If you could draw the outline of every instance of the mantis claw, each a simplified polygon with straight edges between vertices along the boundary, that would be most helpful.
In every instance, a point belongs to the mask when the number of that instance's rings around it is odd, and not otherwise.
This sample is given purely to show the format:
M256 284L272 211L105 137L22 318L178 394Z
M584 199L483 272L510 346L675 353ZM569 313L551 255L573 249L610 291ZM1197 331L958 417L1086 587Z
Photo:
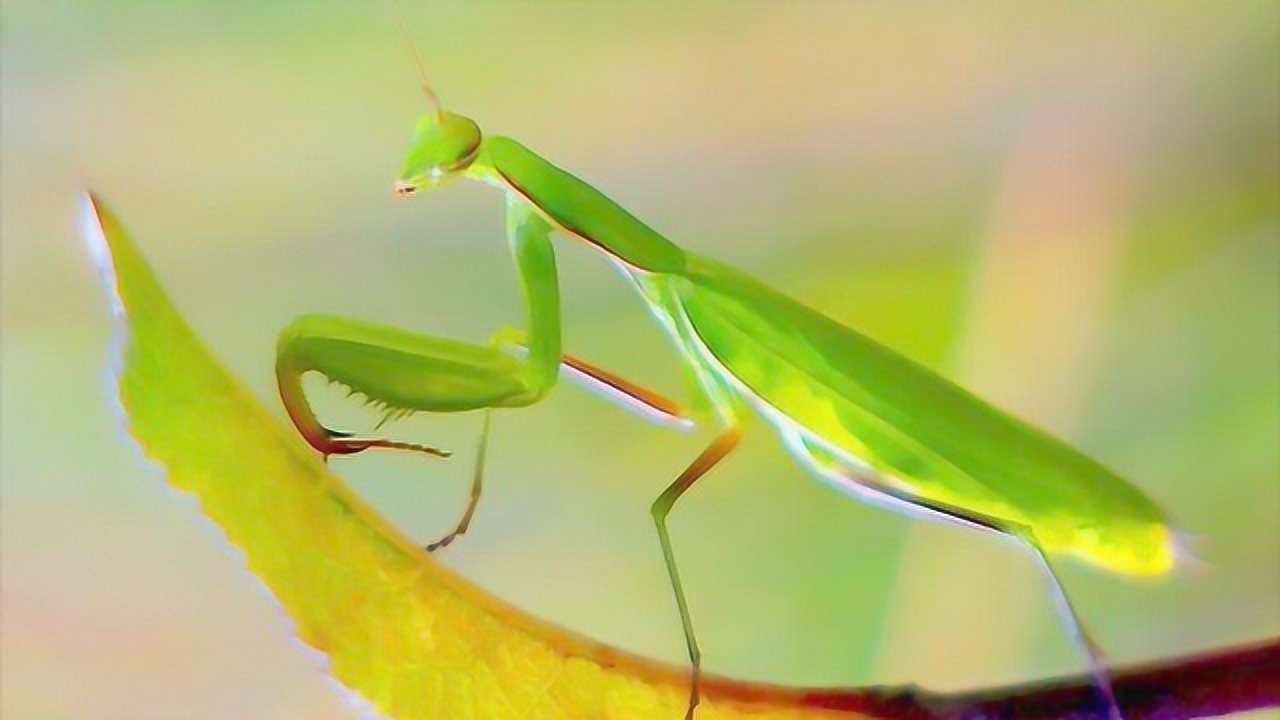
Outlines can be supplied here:
M428 544L424 548L430 553L431 553L444 548L451 544L458 536L459 532L452 532L439 540Z
M384 438L368 437L360 437L344 432L324 429L324 439L312 443L324 456L326 460L331 455L340 455L353 454L372 448L380 448L402 450L421 453L447 459L452 455L451 451L415 443L389 440Z

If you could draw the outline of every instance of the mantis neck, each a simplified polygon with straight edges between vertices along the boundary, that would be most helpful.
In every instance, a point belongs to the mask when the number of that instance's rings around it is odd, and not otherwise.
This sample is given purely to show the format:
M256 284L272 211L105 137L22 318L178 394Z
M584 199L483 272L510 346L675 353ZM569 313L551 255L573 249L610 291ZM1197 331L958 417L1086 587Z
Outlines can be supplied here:
M553 227L586 242L632 268L653 273L681 274L685 268L686 256L683 250L635 217L605 195L578 178L552 164L513 140L496 136L484 139L476 159L467 171L469 176L504 189L524 200Z

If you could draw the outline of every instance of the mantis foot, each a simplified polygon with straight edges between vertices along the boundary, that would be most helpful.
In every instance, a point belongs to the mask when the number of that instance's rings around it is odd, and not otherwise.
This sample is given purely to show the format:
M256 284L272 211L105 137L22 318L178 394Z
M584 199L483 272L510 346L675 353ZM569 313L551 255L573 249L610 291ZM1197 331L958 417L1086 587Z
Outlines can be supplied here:
M426 545L425 548L428 552L434 552L450 545L462 533L458 531L455 531L448 534L439 540Z

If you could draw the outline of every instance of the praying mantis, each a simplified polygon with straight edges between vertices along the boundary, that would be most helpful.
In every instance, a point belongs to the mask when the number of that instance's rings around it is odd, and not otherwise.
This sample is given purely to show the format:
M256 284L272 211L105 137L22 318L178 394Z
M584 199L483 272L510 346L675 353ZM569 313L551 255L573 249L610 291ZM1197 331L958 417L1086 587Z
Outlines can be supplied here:
M302 376L316 371L385 409L384 421L413 413L485 410L470 500L457 528L426 548L436 551L466 532L480 496L491 409L528 407L546 396L562 373L624 401L640 413L671 424L711 426L715 437L654 501L650 508L691 662L686 720L693 718L700 699L701 656L666 523L678 500L738 446L751 422L761 420L806 471L852 497L900 511L998 533L1022 544L1042 566L1067 628L1081 648L1110 718L1120 715L1101 652L1085 630L1050 562L1050 555L1072 556L1118 575L1159 575L1171 570L1178 552L1177 536L1157 504L1120 476L1048 434L997 409L936 373L731 267L678 246L593 187L508 137L484 135L474 120L443 108L418 63L429 109L418 119L409 151L393 190L405 198L467 178L499 189L506 197L506 234L523 284L528 330L503 329L483 346L337 316L307 314L280 333L275 370L284 407L303 438L325 457L388 447L447 457L443 449L328 429L318 420L303 391ZM585 243L613 263L642 298L692 376L689 393L701 401L696 418L680 404L562 351L558 278L552 238L555 233Z

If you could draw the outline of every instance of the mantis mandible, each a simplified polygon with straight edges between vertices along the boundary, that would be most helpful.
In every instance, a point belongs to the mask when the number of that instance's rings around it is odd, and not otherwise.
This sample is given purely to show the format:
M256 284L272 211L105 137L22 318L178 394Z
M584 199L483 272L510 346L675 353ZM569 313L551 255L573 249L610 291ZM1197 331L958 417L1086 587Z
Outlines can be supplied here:
M320 424L303 393L301 377L315 371L384 407L384 421L416 412L486 411L469 505L457 528L426 548L435 551L466 531L480 494L490 409L529 406L546 396L562 372L624 400L650 417L686 425L693 421L678 403L562 352L558 279L551 237L555 233L587 243L619 268L649 308L694 378L690 391L705 400L699 421L716 430L710 445L652 502L651 511L687 645L692 675L686 718L692 718L699 701L700 653L666 524L668 515L682 495L737 447L751 418L761 418L805 470L851 496L901 511L999 533L1026 546L1045 571L1066 626L1080 646L1111 718L1120 717L1102 655L1084 628L1050 562L1050 555L1069 555L1121 575L1156 575L1170 571L1178 551L1176 536L1161 509L1133 485L1061 441L1005 413L928 369L728 266L678 246L591 186L508 137L484 135L474 120L443 109L418 63L429 108L419 119L394 192L406 198L465 177L495 187L507 197L506 230L526 298L528 332L503 328L485 345L475 345L341 317L309 314L294 321L279 337L276 371L283 403L304 439L326 457L382 447L446 456L436 448L334 431Z

